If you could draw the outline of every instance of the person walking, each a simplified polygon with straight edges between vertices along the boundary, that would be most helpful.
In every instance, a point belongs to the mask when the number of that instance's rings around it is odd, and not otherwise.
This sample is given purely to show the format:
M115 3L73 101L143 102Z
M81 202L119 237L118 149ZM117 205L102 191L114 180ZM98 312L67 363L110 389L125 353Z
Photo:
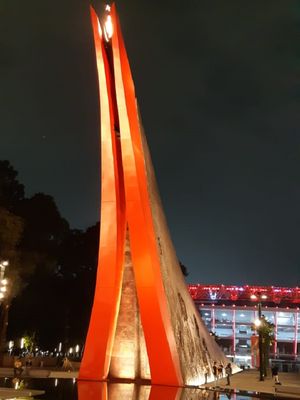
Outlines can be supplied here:
M222 363L220 363L218 369L218 375L219 379L222 379L223 377L223 370L224 368Z
M272 377L274 377L275 381L275 385L281 385L281 381L280 383L278 373L278 368L275 364L272 368Z
M227 380L227 385L230 385L230 378L232 374L232 368L231 363L228 363L225 369L226 376Z
M74 369L72 364L70 360L67 358L69 357L65 357L63 360L63 362L62 369L69 372Z
M217 385L218 381L218 371L217 362L214 362L213 367L213 373L215 382L215 386Z
M22 362L20 358L19 358L15 360L14 365L14 378L18 378L22 375L23 369Z
M208 375L210 374L210 370L208 365L205 365L204 372L205 380L205 384L209 383L208 382Z

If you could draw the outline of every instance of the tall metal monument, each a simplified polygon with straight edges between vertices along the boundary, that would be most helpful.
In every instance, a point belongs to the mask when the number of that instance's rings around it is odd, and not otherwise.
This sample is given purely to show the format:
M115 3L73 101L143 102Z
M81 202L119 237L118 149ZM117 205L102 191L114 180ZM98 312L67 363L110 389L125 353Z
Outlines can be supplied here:
M226 363L226 359L206 329L187 290L170 236L159 195L148 147L140 119L133 81L115 6L106 9L105 22L100 23L92 7L91 16L94 36L99 86L101 129L102 188L101 197L101 220L98 268L94 300L79 378L83 380L105 380L109 378L150 380L155 384L178 386L204 383L205 367L211 368L214 361Z

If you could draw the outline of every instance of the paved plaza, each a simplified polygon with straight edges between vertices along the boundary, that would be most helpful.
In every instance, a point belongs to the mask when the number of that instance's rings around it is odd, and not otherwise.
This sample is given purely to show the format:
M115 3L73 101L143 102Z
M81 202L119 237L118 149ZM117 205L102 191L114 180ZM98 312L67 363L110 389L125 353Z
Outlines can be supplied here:
M218 385L223 389L233 389L250 392L256 392L281 395L285 397L296 398L300 398L300 373L280 373L279 378L282 385L275 385L274 380L271 376L266 377L264 381L259 381L259 372L255 370L247 370L236 374L231 377L231 382L230 386L225 385L227 382L225 378L218 381Z

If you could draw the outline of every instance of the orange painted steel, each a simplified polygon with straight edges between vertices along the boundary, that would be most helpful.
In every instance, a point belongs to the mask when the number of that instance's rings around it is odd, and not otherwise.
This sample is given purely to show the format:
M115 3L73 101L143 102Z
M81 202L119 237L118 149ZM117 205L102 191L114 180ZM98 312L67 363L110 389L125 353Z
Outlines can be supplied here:
M112 93L110 72L103 41L99 32L98 18L91 7L91 15L96 51L98 75L100 91L101 145L101 180L102 184L101 199L101 218L98 266L94 299L89 328L86 340L84 354L81 364L79 379L103 380L107 378L110 362L110 358L116 326L118 311L120 300L125 239L125 212L124 189L122 170L120 163L120 150L114 130L115 120L113 109L111 91Z
M147 183L147 175L143 150L141 131L133 81L117 15L114 4L111 13L115 33L112 38L112 43L117 103L118 107L125 189L126 215L128 223L133 264L142 323L144 331L151 373L151 382L155 384L165 384L177 386L181 386L183 382L180 367L179 357L162 279L159 252L154 226Z
M104 46L104 40L98 31L98 20L93 9L91 12L96 51L100 93L101 125L102 184L100 241L98 270L94 304L82 362L78 379L102 380L107 379L119 305L122 279L122 268L126 222L128 223L132 258L139 305L149 361L152 384L175 386L183 386L179 357L161 273L159 250L154 226L147 181L147 174L142 142L142 135L139 121L133 81L116 11L114 4L111 9L111 14L114 30L111 42L112 50L113 71L111 72ZM114 129L118 121L120 131L121 153Z

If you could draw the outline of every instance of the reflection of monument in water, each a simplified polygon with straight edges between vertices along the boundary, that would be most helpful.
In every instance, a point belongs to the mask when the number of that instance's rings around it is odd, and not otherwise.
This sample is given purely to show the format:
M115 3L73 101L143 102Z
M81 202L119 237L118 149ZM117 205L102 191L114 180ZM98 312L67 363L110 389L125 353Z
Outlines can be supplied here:
M78 400L180 400L211 400L218 399L219 397L217 392L198 389L174 387L168 386L153 386L137 385L133 383L126 384L122 383L114 383L108 384L105 382L82 382L78 382ZM228 398L230 398L230 394L228 393ZM236 395L232 398L235 399Z
M101 227L98 271L93 308L79 378L91 380L104 380L108 378L149 380L156 384L179 386L204 383L204 370L207 366L211 369L213 360L225 364L227 360L207 331L187 290L169 233L158 191L148 147L140 120L130 68L115 7L107 12L106 24L101 25L92 8L91 12L98 70L101 124L102 188L101 199Z

